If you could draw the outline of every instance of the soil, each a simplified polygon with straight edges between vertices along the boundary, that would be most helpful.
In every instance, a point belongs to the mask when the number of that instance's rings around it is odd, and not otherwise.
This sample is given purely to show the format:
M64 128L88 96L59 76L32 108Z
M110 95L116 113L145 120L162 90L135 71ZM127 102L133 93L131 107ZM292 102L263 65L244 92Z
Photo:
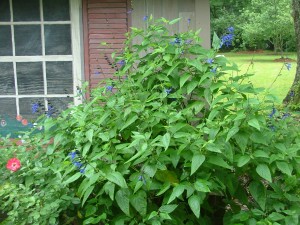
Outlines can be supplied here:
M296 62L296 60L289 58L279 58L274 60L276 62Z

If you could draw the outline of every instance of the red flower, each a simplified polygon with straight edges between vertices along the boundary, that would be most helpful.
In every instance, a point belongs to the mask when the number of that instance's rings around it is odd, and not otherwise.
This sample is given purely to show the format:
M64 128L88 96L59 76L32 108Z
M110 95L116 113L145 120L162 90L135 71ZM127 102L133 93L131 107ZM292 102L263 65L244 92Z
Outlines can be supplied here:
M14 172L18 170L21 166L21 164L19 160L20 159L14 158L10 158L12 159L9 159L7 163L6 168Z

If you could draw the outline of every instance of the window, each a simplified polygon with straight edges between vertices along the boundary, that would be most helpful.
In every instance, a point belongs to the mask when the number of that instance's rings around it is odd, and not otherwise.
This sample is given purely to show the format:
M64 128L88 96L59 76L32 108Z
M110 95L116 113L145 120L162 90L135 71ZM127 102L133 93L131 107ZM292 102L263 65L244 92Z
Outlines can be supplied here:
M0 118L1 122L0 131L0 135L8 132L11 121L15 121L15 126L22 125L29 123L43 113L54 114L68 107L68 105L80 100L76 96L77 90L76 86L80 86L81 74L80 41L80 0L0 0Z

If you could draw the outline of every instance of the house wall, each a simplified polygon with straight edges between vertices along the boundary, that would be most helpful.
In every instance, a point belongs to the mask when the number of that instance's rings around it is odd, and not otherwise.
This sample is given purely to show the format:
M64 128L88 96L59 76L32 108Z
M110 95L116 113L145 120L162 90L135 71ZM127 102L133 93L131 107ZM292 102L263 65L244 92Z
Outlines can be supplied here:
M196 30L201 29L200 37L203 39L203 46L210 49L210 11L209 0L132 0L132 26L137 27L144 27L148 24L143 20L144 16L148 16L152 15L154 19L157 19L163 17L169 20L172 20L178 18L182 19L176 24L170 27L170 29L173 34L186 31L190 29ZM188 19L190 19L190 24L187 23Z
M110 56L112 52L121 51L124 46L125 34L131 26L138 27L145 27L147 24L142 17L153 15L154 19L164 17L170 20L181 17L181 21L170 28L173 33L183 32L189 29L197 30L201 28L202 30L200 34L203 40L203 47L210 48L210 21L209 0L83 0L83 20L84 46L85 55L84 59L85 69L85 80L89 82L90 88L96 87L99 82L104 79L111 78L115 70L110 64L111 60ZM191 19L190 25L187 24L188 19ZM106 42L106 45L101 45L102 42Z
M85 79L89 82L90 88L95 87L103 79L111 78L115 71L110 64L111 60L110 54L115 51L120 51L124 47L123 43L125 40L125 34L128 30L129 13L127 13L129 9L129 0L83 0L83 21L85 53ZM105 46L100 44L104 42L108 43Z

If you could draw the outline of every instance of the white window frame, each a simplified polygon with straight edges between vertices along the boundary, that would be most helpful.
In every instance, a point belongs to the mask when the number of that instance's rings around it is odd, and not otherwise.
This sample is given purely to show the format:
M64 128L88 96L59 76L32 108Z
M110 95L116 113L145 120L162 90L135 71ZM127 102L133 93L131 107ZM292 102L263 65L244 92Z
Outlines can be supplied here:
M12 46L13 56L0 56L0 62L13 62L14 75L15 95L3 95L2 96L0 92L0 98L12 98L16 99L16 107L17 115L20 115L19 99L28 97L35 98L44 98L46 103L47 103L47 98L56 97L56 98L63 97L74 97L74 105L79 104L83 101L80 97L76 97L78 92L77 87L81 88L82 84L83 77L82 66L82 44L81 29L82 19L81 15L82 9L82 0L69 0L70 12L70 21L43 21L43 8L42 4L43 0L40 0L40 5L41 21L35 21L13 22L13 17L12 0L9 0L10 4L10 12L11 20L8 22L0 22L0 25L10 25L12 30ZM73 94L47 94L46 64L47 61L72 61L73 79ZM16 62L42 62L43 66L44 94L26 95L18 95L18 88L16 66ZM38 56L16 56L14 37L14 25L41 25L42 55ZM45 55L45 49L44 26L49 24L71 24L71 29L72 55ZM45 110L48 111L48 104L45 105Z

